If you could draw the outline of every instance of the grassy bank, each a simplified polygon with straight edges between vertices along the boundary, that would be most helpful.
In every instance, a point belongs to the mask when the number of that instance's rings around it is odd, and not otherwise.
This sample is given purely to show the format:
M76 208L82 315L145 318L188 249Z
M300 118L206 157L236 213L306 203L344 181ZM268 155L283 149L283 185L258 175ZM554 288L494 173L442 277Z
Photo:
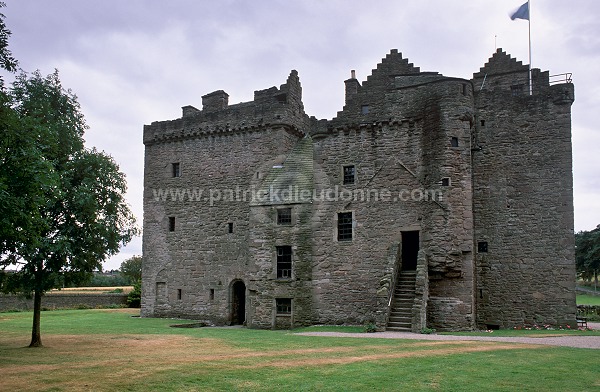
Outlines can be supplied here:
M600 381L597 376L597 364L600 360L600 350L566 348L486 342L446 342L316 337L299 336L287 331L250 330L242 328L170 328L168 325L183 322L174 320L135 318L136 310L121 309L117 310L79 310L44 312L42 316L42 338L46 347L39 349L26 348L30 331L31 313L0 313L0 389L26 391L82 390L107 391L230 391L234 390L263 391L368 391L372 390L513 391L541 391L589 390L600 387Z

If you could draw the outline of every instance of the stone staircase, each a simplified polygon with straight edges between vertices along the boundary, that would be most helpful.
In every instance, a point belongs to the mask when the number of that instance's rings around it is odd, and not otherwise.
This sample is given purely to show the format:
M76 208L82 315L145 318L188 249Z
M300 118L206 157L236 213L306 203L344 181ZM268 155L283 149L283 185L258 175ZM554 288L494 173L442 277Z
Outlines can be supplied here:
M391 304L390 314L386 330L391 331L411 332L412 328L412 312L415 296L415 287L416 271L400 271L397 279L394 293Z

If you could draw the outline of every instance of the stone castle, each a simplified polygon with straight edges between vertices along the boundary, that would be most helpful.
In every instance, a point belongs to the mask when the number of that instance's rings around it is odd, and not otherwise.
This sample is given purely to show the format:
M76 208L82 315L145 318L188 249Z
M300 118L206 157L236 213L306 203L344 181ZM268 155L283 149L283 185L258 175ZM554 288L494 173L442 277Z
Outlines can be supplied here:
M531 69L499 49L471 80L422 71L393 49L361 84L353 74L345 83L345 105L333 120L319 120L304 113L299 75L293 70L284 85L254 92L254 101L228 105L228 94L221 90L202 96L202 110L184 105L181 118L144 125L145 158L142 317L186 317L216 324L241 324L257 328L286 328L314 324L375 324L379 329L419 331L425 327L443 330L496 329L537 323L574 324L576 315L571 130L571 109L575 90L568 76L554 83L548 72Z

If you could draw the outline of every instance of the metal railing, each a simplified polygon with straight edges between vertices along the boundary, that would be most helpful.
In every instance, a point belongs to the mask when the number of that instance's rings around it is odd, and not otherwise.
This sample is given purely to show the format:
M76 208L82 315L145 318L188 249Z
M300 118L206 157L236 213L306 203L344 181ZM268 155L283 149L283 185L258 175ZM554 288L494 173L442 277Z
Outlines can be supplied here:
M563 74L550 75L549 78L549 83L550 85L554 84L571 83L572 83L572 73L561 73Z

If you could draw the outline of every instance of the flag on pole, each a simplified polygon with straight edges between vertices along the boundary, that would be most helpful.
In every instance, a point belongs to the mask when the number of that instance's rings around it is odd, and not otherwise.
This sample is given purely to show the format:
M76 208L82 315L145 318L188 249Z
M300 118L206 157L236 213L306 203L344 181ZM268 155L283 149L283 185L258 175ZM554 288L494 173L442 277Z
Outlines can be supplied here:
M527 1L527 2L523 4L511 15L510 16L511 20L520 19L529 20L530 17L529 12L529 1Z

